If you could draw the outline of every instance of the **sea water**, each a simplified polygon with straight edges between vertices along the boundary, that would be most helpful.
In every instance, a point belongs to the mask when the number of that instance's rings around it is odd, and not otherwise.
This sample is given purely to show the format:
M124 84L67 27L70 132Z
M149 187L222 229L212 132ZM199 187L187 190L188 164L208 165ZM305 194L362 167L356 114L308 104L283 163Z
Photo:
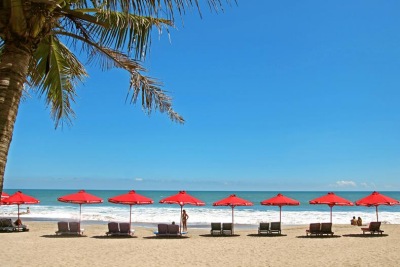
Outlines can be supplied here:
M326 194L328 192L318 192L314 191L300 192L296 191L284 192L260 191L238 191L234 192L222 191L187 191L193 196L205 202L206 206L197 206L185 205L184 208L189 215L188 226L193 227L209 227L211 222L230 222L232 218L232 207L215 207L211 204L232 194L253 202L254 206L234 207L234 221L237 226L254 226L263 221L269 222L274 221L279 221L279 207L260 205L260 202L281 193L300 202L300 206L282 206L282 225L297 225L308 224L312 222L330 222L330 208L326 205L311 205L308 201ZM22 192L41 200L39 205L20 205L21 220L57 221L62 220L79 220L79 205L56 201L58 197L77 192L77 190L26 190ZM152 227L159 223L179 222L180 216L180 206L171 204L159 204L160 199L176 194L178 191L155 191L137 190L136 192L154 200L154 204L148 205L132 205L132 223L139 226ZM105 202L101 204L82 204L82 222L101 223L112 221L129 221L129 205L120 205L107 202L108 198L127 193L129 190L87 190L87 192L102 198ZM353 216L361 217L365 223L376 220L375 207L351 206L333 206L333 223L340 224L348 224ZM394 206L379 206L379 220L385 223L400 224L400 205ZM353 202L370 194L372 192L364 192L344 191L334 193ZM17 205L2 205L0 209L0 217L17 217ZM396 199L400 199L400 192L391 191L381 193ZM16 191L12 189L5 190L10 195ZM31 209L29 214L25 214L27 206Z

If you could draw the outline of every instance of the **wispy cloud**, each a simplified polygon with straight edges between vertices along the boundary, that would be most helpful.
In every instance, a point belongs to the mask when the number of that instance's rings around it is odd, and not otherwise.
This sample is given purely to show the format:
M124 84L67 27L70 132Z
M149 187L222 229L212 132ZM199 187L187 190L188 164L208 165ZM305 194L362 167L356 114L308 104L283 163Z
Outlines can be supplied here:
M350 181L340 180L341 181L336 181L335 184L334 184L331 186L338 187L356 187L357 185L354 181Z
M141 182L142 180L143 182L143 178L135 178L135 181Z

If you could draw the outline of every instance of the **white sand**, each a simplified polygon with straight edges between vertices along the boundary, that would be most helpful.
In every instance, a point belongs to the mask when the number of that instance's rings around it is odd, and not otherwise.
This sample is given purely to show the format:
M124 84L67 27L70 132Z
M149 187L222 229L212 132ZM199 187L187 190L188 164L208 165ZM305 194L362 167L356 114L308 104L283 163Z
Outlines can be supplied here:
M258 230L236 230L236 237L209 237L209 229L189 229L189 233L186 238L173 239L155 238L153 234L154 229L136 228L135 238L106 238L107 225L91 225L83 224L85 231L85 237L59 237L54 234L57 227L56 222L29 222L30 231L18 233L0 233L1 248L0 253L0 266L8 267L19 266L136 266L400 266L400 225L381 225L387 236L364 237L360 236L347 236L353 234L362 234L360 227L340 225L333 225L333 232L340 237L328 238L304 238L306 226L283 227L283 234L287 236L265 237L253 236Z

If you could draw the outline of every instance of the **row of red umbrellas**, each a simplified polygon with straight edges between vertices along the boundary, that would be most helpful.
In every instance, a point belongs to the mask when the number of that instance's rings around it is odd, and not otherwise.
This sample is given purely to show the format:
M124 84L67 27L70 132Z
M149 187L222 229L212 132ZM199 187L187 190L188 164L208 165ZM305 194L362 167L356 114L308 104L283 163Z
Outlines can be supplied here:
M126 194L113 197L108 199L109 202L119 204L130 205L130 223L131 219L132 205L142 205L155 203L152 199L146 197L136 193L133 189ZM355 202L358 206L376 206L376 212L378 222L378 205L399 205L400 201L394 199L374 191L372 194ZM58 198L59 201L69 203L80 204L80 221L81 219L81 208L82 204L95 204L104 202L101 198L88 193L81 189L79 192ZM188 205L204 206L204 202L186 193L186 191L181 191L177 194L160 200L160 203L171 204L178 204L181 208L181 212L180 227L182 222L182 210L184 205ZM331 210L330 218L332 223L332 210L333 206L354 206L352 202L337 195L330 191L328 194L309 201L310 204L324 204L329 206ZM24 194L20 190L11 196L3 192L1 195L1 204L14 204L18 205L18 219L19 217L19 205L24 204L38 204L39 200ZM234 208L237 206L252 206L253 202L240 198L235 195L230 196L213 203L213 206L230 206L232 209L232 225L234 222ZM300 205L299 201L292 199L281 194L261 202L262 205L279 206L280 210L280 222L282 206L291 205Z

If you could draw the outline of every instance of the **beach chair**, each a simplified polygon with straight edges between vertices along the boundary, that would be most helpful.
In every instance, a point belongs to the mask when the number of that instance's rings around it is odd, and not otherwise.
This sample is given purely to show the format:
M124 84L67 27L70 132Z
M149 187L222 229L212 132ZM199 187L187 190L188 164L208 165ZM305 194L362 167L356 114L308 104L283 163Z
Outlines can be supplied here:
M134 234L134 230L132 229L131 231L131 227L130 223L119 223L119 230L120 228L119 234L122 235L132 235Z
M108 232L106 232L107 237L109 235L118 235L120 232L119 228L119 224L116 222L109 222L108 225Z
M168 225L166 224L158 224L158 231L153 233L156 234L158 236L167 236L168 234Z
M58 229L55 233L57 234L55 235L69 234L69 229L68 222L67 222L62 221L57 223L58 225Z
M168 225L167 226L168 232L168 236L176 236L180 235L179 226L180 225L170 224Z
M232 223L223 223L222 225L222 229L221 233L224 235L231 235L233 234Z
M362 233L365 234L365 232L369 232L371 234L380 234L382 235L384 231L382 230L380 230L381 222L370 222L369 227L367 228L362 228L360 229L364 232Z
M321 223L320 235L329 235L333 236L334 232L332 232L332 223Z
M261 222L258 229L258 233L259 235L266 234L270 234L269 227L269 223Z
M318 235L320 234L321 224L319 223L311 223L309 227L310 228L306 230L306 234L307 236L310 235Z
M10 232L15 231L14 226L11 219L7 218L1 218L0 221L0 231L5 232Z
M273 233L280 234L281 234L281 223L279 222L271 222L270 229L269 231L272 235Z
M211 235L221 235L221 223L211 223L211 229L210 231Z
M84 229L81 229L80 226L80 222L69 222L69 234L72 234L83 235L83 233Z

